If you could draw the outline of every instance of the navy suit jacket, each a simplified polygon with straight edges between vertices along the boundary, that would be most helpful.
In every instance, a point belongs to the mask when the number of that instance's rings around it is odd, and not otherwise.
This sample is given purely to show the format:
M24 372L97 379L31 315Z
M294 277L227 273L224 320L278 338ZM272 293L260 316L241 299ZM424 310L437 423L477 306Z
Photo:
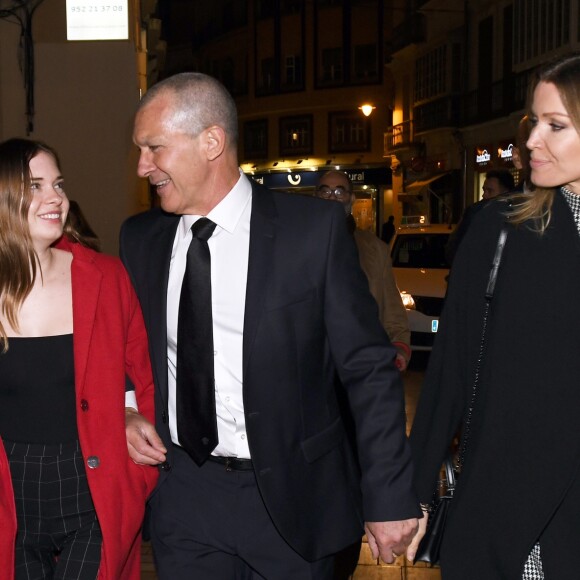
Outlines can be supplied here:
M313 560L335 552L361 537L363 521L399 520L419 516L418 505L411 490L412 470L405 428L404 396L400 376L394 365L395 352L379 321L377 308L361 270L352 237L347 232L342 205L308 197L274 192L252 182L252 206L243 345L243 397L249 446L260 492L276 527L288 543L306 559ZM148 331L156 388L156 426L172 457L167 415L167 384L166 294L171 251L179 217L156 209L127 219L121 231L121 256L131 276L140 299ZM361 466L362 478L346 436L336 394L336 374L347 393L356 426L358 460ZM161 475L159 487L170 472Z

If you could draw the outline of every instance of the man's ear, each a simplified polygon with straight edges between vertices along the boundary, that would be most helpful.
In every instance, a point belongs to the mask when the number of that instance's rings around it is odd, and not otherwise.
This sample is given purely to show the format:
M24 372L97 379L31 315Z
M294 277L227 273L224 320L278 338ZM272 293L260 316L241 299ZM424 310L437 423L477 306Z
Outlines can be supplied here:
M218 158L224 151L226 144L226 134L222 127L215 125L206 129L205 142L207 158L212 161Z

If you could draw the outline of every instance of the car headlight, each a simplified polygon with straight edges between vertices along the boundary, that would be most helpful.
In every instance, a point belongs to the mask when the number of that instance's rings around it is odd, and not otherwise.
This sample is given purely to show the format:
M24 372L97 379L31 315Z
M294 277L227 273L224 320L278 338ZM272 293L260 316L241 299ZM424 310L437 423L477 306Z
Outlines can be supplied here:
M415 302L412 295L411 294L406 292L407 291L401 291L400 293L401 299L405 308L406 309L410 310L414 310L415 308Z

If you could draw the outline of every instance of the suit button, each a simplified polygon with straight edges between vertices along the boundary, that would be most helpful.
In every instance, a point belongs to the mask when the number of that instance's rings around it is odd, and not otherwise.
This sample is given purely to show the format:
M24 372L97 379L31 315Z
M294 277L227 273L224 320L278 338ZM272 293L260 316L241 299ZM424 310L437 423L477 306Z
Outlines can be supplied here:
M167 424L168 420L167 422L167 413L164 411L163 410L162 417L162 422L165 424Z
M167 472L171 470L171 464L167 461L165 461L158 466L160 470L165 471Z
M88 401L84 399L82 399L80 403L81 409L84 412L88 411L89 407Z
M97 468L100 464L100 459L96 456L89 456L87 460L87 464L89 468L93 469Z

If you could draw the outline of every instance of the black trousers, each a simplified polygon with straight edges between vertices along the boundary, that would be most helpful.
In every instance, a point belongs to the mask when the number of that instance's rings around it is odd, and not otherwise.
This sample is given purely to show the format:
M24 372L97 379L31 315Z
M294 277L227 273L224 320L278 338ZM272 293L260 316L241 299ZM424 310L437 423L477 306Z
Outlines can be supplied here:
M78 442L54 445L16 443L4 441L4 445L9 461L15 497L18 530L16 541L16 580L93 580L97 577L101 555L102 535L88 486L83 458Z
M208 461L200 469L183 450L174 447L174 457L171 474L150 500L150 523L151 539L159 580L326 580L332 578L333 558L329 557L312 563L305 560L290 547L279 534L272 522L261 498L253 471L227 471L224 465Z

